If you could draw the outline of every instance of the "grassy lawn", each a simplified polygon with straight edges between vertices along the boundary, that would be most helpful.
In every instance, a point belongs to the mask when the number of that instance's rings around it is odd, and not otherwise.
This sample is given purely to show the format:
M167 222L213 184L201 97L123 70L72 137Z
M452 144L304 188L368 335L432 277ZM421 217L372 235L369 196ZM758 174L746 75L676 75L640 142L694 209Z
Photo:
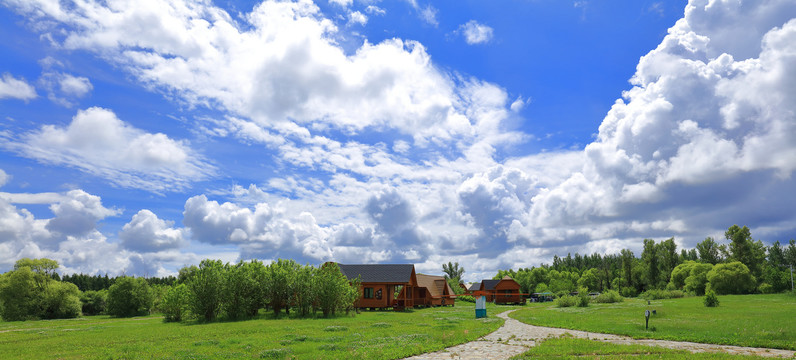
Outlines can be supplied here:
M383 311L363 312L354 317L340 317L328 319L270 319L268 315L253 320L233 322L193 323L164 323L161 318L155 316L125 319L97 316L66 320L15 322L0 322L0 359L157 358L177 359L258 358L338 359L357 358L394 359L436 350L473 340L497 329L504 321L494 315L511 307L488 307L489 318L475 320L473 304L461 302L454 307L421 309L404 312Z
M531 304L521 310L514 312L510 316L522 322L535 325L626 335L636 338L645 338L757 347L775 348L796 350L796 296L776 293L775 295L733 295L719 296L720 307L708 308L703 305L703 297L693 297L665 300L653 300L649 306L646 300L636 299L625 299L624 303L610 304L591 304L586 308L557 308L551 303ZM650 330L645 330L644 313L646 309L656 310L657 314L650 317Z
M751 356L731 355L719 353L693 353L683 350L676 350L650 346L634 345L620 345L584 339L562 337L549 339L534 347L527 352L512 358L514 360L536 359L540 358L549 359L581 359L585 358L594 359L688 359L724 359L728 358L739 359L758 359L763 357Z

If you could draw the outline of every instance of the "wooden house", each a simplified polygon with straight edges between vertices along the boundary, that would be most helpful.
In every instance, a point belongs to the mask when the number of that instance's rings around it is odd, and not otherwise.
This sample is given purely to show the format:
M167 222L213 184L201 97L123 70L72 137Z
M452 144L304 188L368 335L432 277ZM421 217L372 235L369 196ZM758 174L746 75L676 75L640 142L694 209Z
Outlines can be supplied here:
M414 307L414 297L417 290L418 281L413 264L338 264L341 271L350 281L359 277L361 282L360 297L356 307L361 308L386 308L401 309ZM401 287L399 297L395 297L396 287Z
M413 300L415 306L445 306L447 305L454 306L455 302L454 291L443 276L437 276L421 274L417 274L418 287L415 291ZM399 297L400 299L403 294L403 290Z
M524 304L526 300L521 294L520 285L514 280L510 276L506 275L501 280L485 280L481 281L478 290L486 292L486 300L498 304Z

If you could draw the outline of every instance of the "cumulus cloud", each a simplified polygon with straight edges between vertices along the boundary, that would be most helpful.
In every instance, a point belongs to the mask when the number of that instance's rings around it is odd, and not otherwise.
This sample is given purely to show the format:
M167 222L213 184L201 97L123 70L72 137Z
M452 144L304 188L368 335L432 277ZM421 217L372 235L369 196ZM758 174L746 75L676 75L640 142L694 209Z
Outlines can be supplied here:
M188 146L187 142L174 140L161 133L153 134L136 128L122 121L111 110L95 107L79 111L70 124L65 127L45 125L38 130L20 135L18 139L1 138L3 146L23 156L52 164L72 166L101 177L119 186L143 189L156 192L184 189L193 181L205 179L213 174L213 167L206 162Z
M486 43L492 40L494 30L487 25L481 24L474 20L471 20L466 23L460 26L458 31L461 32L464 37L466 42L471 45L478 44Z
M362 26L366 25L368 21L368 17L362 13L358 11L353 11L349 13L349 24L358 24Z
M132 217L131 221L124 226L119 234L119 238L123 246L133 251L146 252L152 252L170 249L179 248L187 243L184 238L184 229L173 228L173 221L168 221L160 219L152 212L146 209L142 209Z
M329 3L337 5L342 7L346 7L350 6L353 2L353 0L328 0L329 2Z
M7 98L12 98L24 100L30 100L36 98L37 96L35 88L29 84L23 79L18 79L7 73L4 73L0 79L0 100Z
M88 78L75 76L67 73L47 71L43 73L40 79L40 83L47 93L48 99L60 105L67 107L75 106L76 100L85 96L93 90L93 86Z

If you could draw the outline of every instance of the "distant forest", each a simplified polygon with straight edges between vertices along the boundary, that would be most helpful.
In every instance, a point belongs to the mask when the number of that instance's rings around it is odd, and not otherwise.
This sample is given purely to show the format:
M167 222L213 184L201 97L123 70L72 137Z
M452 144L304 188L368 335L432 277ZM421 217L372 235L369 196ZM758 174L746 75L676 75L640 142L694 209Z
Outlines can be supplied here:
M552 265L543 264L539 267L501 270L495 275L494 280L509 275L519 283L524 293L538 293L549 292L559 295L584 289L592 292L617 291L624 297L634 297L645 292L660 290L680 291L684 294L702 295L711 290L719 294L772 293L792 290L792 276L791 269L796 268L796 241L791 239L787 247L778 241L768 248L759 240L753 241L749 227L733 225L725 233L726 244L721 244L709 237L697 244L695 249L684 249L678 250L673 238L656 243L653 239L645 239L641 256L637 258L631 250L625 249L618 254L604 255L596 253L591 255L569 254L565 257L554 256Z

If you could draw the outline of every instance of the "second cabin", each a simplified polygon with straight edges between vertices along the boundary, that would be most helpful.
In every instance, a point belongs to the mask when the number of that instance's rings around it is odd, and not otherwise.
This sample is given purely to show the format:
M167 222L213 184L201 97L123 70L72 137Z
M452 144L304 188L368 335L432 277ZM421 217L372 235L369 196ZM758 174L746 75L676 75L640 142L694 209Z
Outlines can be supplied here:
M483 280L479 283L474 283L468 290L469 294L475 291L483 291L487 293L486 298L487 301L497 304L524 304L526 300L522 295L520 290L521 286L514 280L510 276L506 275L502 279L496 280Z

